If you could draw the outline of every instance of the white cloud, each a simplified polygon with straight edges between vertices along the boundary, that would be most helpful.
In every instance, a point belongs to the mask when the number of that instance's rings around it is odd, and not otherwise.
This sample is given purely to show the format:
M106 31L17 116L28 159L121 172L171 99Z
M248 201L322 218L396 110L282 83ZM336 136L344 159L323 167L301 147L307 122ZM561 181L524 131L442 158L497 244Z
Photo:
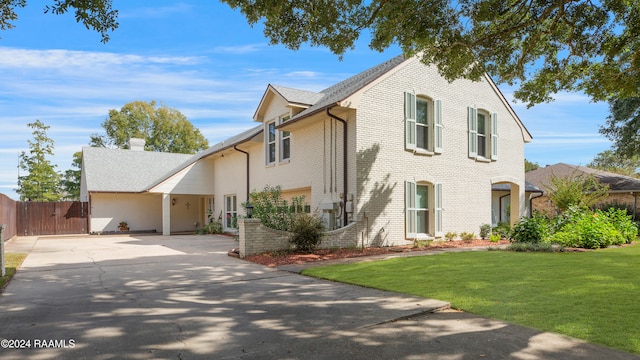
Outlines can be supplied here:
M132 54L123 54L104 52L99 52L64 50L59 49L43 50L23 49L4 47L0 47L0 68L11 68L24 70L36 68L47 69L69 69L73 71L84 70L89 69L94 71L98 68L113 66L147 65L154 64L194 65L202 61L201 57L177 56L144 56Z
M192 11L193 7L192 5L183 3L178 3L168 6L157 6L136 8L126 11L120 11L119 18L123 19L134 18L164 18L174 16L178 13L187 13Z
M246 45L226 46L218 46L213 48L212 51L213 53L228 54L239 55L258 52L265 48L267 46L264 44L244 44Z

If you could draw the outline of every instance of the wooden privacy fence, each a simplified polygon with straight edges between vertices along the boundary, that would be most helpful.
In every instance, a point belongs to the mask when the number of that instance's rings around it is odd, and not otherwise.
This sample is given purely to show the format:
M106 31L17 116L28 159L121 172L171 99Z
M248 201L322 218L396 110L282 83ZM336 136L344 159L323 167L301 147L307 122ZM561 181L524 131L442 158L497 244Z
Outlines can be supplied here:
M64 202L16 202L17 216L17 236L52 235L75 234L83 234L88 233L88 203L84 202L75 202L68 201Z
M0 224L5 224L4 237L6 241L12 238L17 235L16 220L16 202L4 194L0 194Z

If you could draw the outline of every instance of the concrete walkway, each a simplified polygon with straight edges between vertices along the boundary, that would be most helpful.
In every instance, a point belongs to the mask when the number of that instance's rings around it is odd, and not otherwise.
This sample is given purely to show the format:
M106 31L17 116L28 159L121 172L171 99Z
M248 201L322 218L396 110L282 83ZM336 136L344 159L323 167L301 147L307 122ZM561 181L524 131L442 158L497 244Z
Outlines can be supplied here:
M237 244L231 238L220 236L93 236L83 237L20 238L7 246L7 251L26 251L30 253L16 276L0 297L0 339L11 339L10 345L29 345L31 349L0 348L0 359L375 359L640 359L633 355L596 346L573 339L453 311L432 312L449 304L443 302L308 278L291 272L268 268L226 256L226 252Z

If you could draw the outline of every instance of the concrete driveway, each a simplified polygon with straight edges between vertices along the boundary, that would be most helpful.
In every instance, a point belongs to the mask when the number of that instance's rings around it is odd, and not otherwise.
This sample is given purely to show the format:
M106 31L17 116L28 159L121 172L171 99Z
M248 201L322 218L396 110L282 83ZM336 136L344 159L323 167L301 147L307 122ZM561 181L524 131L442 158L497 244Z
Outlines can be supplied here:
M288 272L271 269L226 256L226 252L236 245L231 238L220 236L88 236L84 237L56 237L20 238L7 246L7 251L30 253L16 276L0 298L0 339L7 339L0 350L1 359L363 359L550 359L639 359L632 355L595 346L573 339L453 311L430 313L435 309L447 306L443 302L312 279ZM8 346L27 346L31 349L9 349Z

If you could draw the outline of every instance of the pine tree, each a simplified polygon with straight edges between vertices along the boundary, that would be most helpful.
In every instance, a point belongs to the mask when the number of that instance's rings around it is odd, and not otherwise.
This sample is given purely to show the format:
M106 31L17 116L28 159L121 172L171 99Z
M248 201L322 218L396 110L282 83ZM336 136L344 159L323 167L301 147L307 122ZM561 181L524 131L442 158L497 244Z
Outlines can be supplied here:
M27 125L34 130L33 132L34 140L28 140L30 151L27 153L23 151L20 155L20 169L27 171L28 175L18 176L18 188L16 192L20 195L20 201L42 201L49 202L61 200L61 195L59 187L61 179L60 174L55 170L56 166L49 161L48 157L54 155L54 141L47 136L46 132L50 127L45 125L39 119L34 122Z

